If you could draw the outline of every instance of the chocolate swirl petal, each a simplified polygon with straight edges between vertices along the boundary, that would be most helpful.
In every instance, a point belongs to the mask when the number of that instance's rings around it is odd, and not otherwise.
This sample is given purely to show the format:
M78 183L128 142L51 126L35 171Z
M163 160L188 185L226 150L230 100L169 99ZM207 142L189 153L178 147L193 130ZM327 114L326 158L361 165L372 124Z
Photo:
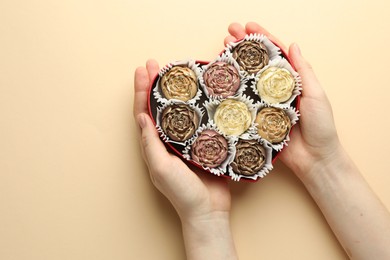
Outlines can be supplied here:
M256 73L269 63L269 59L268 52L266 46L262 43L255 41L244 41L239 44L233 49L233 58L237 61L240 66L242 70L246 71L251 74Z
M199 118L196 112L187 105L183 104L174 104L165 108L162 114L162 122L161 126L163 130L172 140L177 141L184 141L190 138L194 133L198 127L199 123Z
M168 99L176 99L184 101L187 101L191 99L196 95L198 88L197 82L197 78L194 72L190 68L186 67L179 66L175 66L166 73L162 77L160 81L160 86L164 96Z
M192 159L200 164L205 167L213 168L218 166L227 158L228 148L227 142L225 138L216 132L212 130L204 130L195 141L192 146L191 151L191 155Z
M264 148L255 140L240 140L236 146L236 152L234 160L231 164L232 169L235 173L244 175L249 176L253 175L257 173L261 170L264 165L266 161L266 153Z
M240 78L237 69L233 66L225 62L216 62L209 67L205 72L203 76L208 91L211 96L220 96L224 98L231 96L235 94L240 85Z
M269 103L279 103L287 101L292 95L295 83L292 74L287 70L283 68L274 67L270 67L262 72L262 73L257 84L257 88L259 92L260 97L265 101Z
M291 128L291 123L290 119L286 113L283 109L271 107L267 107L260 110L256 118L255 122L258 123L258 134L265 139L272 143L278 143L283 141L289 132Z
M249 127L251 123L252 119L251 114L247 106L243 102L231 99L228 99L221 102L219 106L218 106L214 115L214 121L217 126L224 134L229 135L235 135L237 136L245 132Z

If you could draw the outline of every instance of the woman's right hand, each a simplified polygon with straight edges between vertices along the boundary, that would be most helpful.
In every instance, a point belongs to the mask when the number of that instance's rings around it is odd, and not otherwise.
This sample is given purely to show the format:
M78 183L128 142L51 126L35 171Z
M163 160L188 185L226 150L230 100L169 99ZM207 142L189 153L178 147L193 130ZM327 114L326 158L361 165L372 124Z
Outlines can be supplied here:
M292 64L300 75L302 79L302 92L299 111L301 115L299 123L293 129L290 134L291 140L280 155L280 159L300 178L311 177L315 171L316 166L321 167L337 160L343 160L343 152L337 134L334 122L331 106L311 66L303 57L297 44L293 44L287 49L279 40L258 24L253 22L248 22L245 27L237 23L232 23L228 29L230 35L225 38L225 44L242 39L247 34L256 33L265 35L287 53Z
M279 157L299 177L318 206L341 244L351 259L390 259L390 214L373 192L341 145L338 138L330 104L310 65L302 56L297 44L292 44L288 50L289 59L302 78L302 93L300 107L301 118L290 134L291 140ZM245 34L256 33L264 34L283 49L287 53L286 49L283 44L256 23L248 23L245 28L238 24L230 24L229 29L230 35L225 39L225 43L242 38Z

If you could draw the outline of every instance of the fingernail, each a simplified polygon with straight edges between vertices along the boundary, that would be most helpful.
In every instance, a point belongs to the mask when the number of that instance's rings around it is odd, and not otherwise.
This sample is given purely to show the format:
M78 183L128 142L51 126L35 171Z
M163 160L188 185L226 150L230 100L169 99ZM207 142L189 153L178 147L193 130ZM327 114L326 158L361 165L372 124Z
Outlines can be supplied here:
M300 48L297 43L294 43L297 53L301 56L302 56Z
M138 114L137 121L141 129L145 128L146 124L146 119L144 114L140 114L139 116Z

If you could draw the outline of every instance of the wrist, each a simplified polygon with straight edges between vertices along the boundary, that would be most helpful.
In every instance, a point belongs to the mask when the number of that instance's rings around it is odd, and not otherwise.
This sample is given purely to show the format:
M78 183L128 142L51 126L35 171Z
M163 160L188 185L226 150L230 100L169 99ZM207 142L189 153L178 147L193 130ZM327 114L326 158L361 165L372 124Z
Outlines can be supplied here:
M189 216L180 216L181 222L183 227L187 228L201 231L203 226L204 227L208 227L210 225L218 224L216 225L229 224L230 222L230 212L228 211L213 211L206 214L193 215Z
M228 211L215 211L207 214L182 218L181 219L182 226L184 235L188 234L191 238L195 239L200 243L207 243L214 239L216 235L217 236L225 234L229 236L231 235L230 230L230 217Z
M235 248L230 226L230 217L228 211L217 211L207 214L189 218L181 218L184 239L187 255L187 259L237 259Z
M303 183L308 187L323 183L327 178L334 179L339 177L343 177L339 175L349 174L351 169L355 167L353 163L344 149L340 143L338 143L331 152L326 155L319 158L314 157L311 161L310 166L306 171L307 172L302 172L298 175Z

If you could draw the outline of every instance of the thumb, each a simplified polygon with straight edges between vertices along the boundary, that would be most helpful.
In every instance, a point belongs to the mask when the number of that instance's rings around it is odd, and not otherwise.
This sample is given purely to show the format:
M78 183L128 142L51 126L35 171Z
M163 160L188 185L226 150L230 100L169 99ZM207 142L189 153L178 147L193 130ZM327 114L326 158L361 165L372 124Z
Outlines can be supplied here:
M164 145L161 141L159 137L155 127L151 119L148 115L144 113L140 113L137 117L137 121L141 129L141 145L144 152L145 157L146 161L149 166L158 165L158 160L163 155L168 153Z

